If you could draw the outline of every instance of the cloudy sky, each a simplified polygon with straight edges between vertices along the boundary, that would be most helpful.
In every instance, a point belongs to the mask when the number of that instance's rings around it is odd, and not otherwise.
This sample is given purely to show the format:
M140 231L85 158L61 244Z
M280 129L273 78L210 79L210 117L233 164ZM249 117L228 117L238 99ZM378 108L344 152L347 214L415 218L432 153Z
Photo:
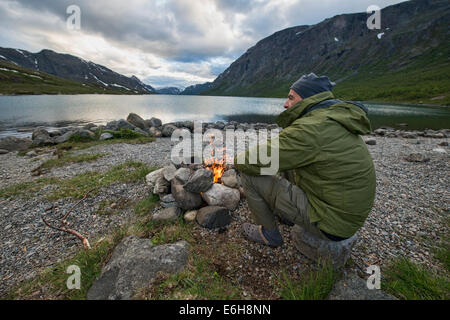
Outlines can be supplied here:
M377 5L382 8L403 1L387 0L186 0L20 0L15 1L0 0L0 46L25 49L34 52L47 48L58 52L72 54L103 65L128 76L135 75L145 82L157 87L174 86L182 87L213 80L237 58L262 38L282 29L293 26L318 23L326 18L343 13L364 12L369 5ZM69 15L66 11L69 5L78 5L81 11L81 29L77 31L69 30L66 22Z

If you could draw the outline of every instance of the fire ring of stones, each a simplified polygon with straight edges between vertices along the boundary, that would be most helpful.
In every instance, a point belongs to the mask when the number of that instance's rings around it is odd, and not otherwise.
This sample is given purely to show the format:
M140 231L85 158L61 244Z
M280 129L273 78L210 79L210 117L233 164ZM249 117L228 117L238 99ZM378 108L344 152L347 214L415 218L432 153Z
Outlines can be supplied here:
M184 213L184 219L189 222L195 221L202 226L209 229L222 228L227 226L231 221L231 211L233 211L238 207L243 190L241 185L239 176L231 166L214 163L211 165L191 164L189 165L183 164L176 166L172 164L161 169L152 172L146 176L146 181L154 195L159 195L163 209L155 213L152 218L155 221L172 221L177 220L180 215Z

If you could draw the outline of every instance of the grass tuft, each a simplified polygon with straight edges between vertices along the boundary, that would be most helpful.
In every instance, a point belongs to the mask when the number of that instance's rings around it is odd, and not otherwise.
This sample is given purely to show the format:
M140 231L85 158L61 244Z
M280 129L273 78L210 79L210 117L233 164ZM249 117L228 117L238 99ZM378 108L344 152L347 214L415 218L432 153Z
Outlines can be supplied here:
M450 299L450 282L448 277L436 275L435 273L428 270L424 267L414 263L404 258L399 258L391 263L384 271L384 275L386 278L382 283L382 289L391 294L401 299L412 300L446 300Z
M335 283L338 279L338 273L334 268L331 263L327 262L317 264L318 268L306 274L301 274L299 280L293 280L284 270L278 278L278 284L280 291L281 298L287 300L322 300L326 298L332 289Z

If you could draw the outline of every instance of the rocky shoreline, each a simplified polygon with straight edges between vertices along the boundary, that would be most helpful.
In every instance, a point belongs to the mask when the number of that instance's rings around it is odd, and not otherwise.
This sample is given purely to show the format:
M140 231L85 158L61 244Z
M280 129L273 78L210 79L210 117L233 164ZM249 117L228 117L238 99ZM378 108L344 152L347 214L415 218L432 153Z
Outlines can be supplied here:
M449 202L448 175L450 168L448 141L450 130L403 131L390 128L380 128L371 135L363 137L374 160L377 177L377 193L374 207L362 230L352 255L356 269L364 274L366 266L373 264L383 265L394 257L404 256L437 270L441 269L439 263L432 255L434 248L442 239L442 234L448 234L448 228L443 220L450 210ZM49 185L27 197L0 198L0 227L2 231L0 238L0 296L6 293L16 284L35 275L40 269L63 260L82 247L79 241L70 235L50 230L43 225L40 217L49 206L57 206L62 213L72 207L76 201L70 197L50 202L44 195L55 186ZM123 125L136 132L144 131L157 137L154 142L142 144L130 144L126 143L99 145L83 150L73 151L74 154L91 154L102 153L107 154L93 162L70 163L62 167L53 168L39 177L67 179L86 172L105 172L114 166L131 160L144 163L151 167L163 167L170 164L170 152L173 144L168 137L175 128L191 128L191 122L163 124L154 119L140 124L130 118L107 124L102 130L119 130ZM260 282L280 265L294 270L303 268L308 262L304 257L300 257L290 241L290 227L282 225L281 230L286 242L281 248L271 249L247 242L240 233L240 224L251 220L246 200L241 198L238 206L230 211L231 221L223 235L196 225L196 235L208 243L221 236L221 241L233 241L243 248L245 254L242 258L241 277L261 277L253 280ZM114 228L134 219L133 207L121 207L121 203L133 203L146 197L153 190L144 181L137 183L118 183L102 189L101 193L85 199L70 222L90 239L100 239ZM8 142L16 148L0 156L0 190L21 182L34 181L39 178L31 176L33 168L54 157L53 150L56 140L73 131L86 130L86 137L96 136L96 129L91 126L52 134L39 129L35 131L34 138L26 143ZM205 124L204 128L228 129L235 128L258 128L258 125L220 122ZM23 151L33 142L43 150L38 155L18 156L17 145ZM106 216L99 214L100 203L108 203L107 207L117 213ZM255 291L248 294L253 297L266 297ZM157 214L163 210L162 206L155 209L151 214ZM274 125L260 124L261 128L273 128ZM261 270L257 275L253 275L255 269Z

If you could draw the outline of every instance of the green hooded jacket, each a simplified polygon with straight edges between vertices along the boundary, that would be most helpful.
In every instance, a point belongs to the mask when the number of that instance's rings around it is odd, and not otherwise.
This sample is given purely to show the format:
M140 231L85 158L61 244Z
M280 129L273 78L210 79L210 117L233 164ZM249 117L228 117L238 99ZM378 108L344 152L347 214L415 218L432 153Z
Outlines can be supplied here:
M305 99L281 113L277 119L277 124L284 129L279 133L279 172L293 171L294 182L308 195L310 223L317 223L320 229L330 234L345 238L351 237L356 231L362 227L373 206L376 186L376 181L374 165L365 143L360 135L371 133L370 123L364 110L353 104L343 101L325 108L315 109L303 115L305 110L323 101L335 98L331 92L327 91ZM260 169L270 165L262 165L258 160L258 164L248 164L249 149L246 154L246 164L237 164L237 156L235 160L235 165L238 170L249 175L260 175ZM267 148L271 150L272 141L268 139ZM259 146L255 146L256 150L259 154Z

